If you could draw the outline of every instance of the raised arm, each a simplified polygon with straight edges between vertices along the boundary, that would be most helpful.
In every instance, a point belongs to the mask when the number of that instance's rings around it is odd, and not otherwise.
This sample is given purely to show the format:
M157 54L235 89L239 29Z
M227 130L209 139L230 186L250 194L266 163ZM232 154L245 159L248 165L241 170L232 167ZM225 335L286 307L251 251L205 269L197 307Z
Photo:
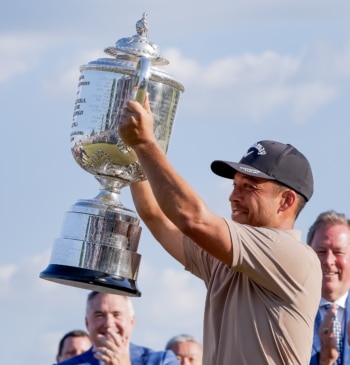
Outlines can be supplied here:
M134 149L145 172L157 204L164 215L160 220L162 229L156 227L157 223L155 219L149 227L154 235L173 256L174 252L165 243L167 230L172 238L175 229L167 221L164 216L185 235L189 237L205 250L229 266L232 262L232 249L229 231L224 219L216 215L209 210L204 202L183 178L176 172L159 146L153 134L153 119L147 100L144 108L137 102L129 101L123 115L119 128L119 133L127 145ZM136 197L134 185L133 196L141 217L145 216L145 209L140 207L142 198L139 190ZM153 217L161 217L160 213L156 210L154 201L151 205L153 212L157 212ZM182 253L176 252L176 258L182 262ZM146 224L153 219L147 218ZM150 194L145 190L143 194ZM172 244L171 238L167 240Z
M132 196L137 212L141 218L153 235L162 245L176 260L185 265L185 261L183 247L183 234L165 215L160 208L154 196L148 181L148 180L132 184L130 185Z

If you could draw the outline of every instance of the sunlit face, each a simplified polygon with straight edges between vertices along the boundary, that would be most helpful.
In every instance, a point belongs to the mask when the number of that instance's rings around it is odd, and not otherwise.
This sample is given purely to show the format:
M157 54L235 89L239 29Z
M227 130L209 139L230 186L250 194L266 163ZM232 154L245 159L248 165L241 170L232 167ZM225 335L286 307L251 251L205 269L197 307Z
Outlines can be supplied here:
M277 214L279 210L282 199L281 195L283 189L274 181L265 179L257 178L242 174L237 172L233 178L234 188L228 200L231 202L231 219L242 224L247 224L258 227L264 226L278 228Z
M129 304L123 296L104 293L97 293L89 302L87 306L86 317L86 326L92 339L93 343L98 345L98 339L97 335L100 334L108 336L107 329L110 329L121 336L124 339L125 343L129 343L135 322L135 318Z
M86 336L68 336L64 341L61 354L57 356L57 362L60 362L70 358L74 356L79 355L87 351L92 345L91 340Z
M336 300L346 293L350 288L350 231L348 226L340 224L335 225L329 225L321 226L317 229L311 242L311 246L317 254L320 260L323 274L322 291L322 297L332 302Z
M171 349L175 354L181 365L202 365L202 348L198 343L189 341L187 342L174 343L171 347Z

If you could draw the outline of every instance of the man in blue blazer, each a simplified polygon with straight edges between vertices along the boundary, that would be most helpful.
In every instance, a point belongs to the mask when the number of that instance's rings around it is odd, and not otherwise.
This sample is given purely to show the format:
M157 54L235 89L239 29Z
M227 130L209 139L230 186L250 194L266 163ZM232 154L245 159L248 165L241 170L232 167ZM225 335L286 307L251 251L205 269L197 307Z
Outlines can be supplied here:
M350 284L350 221L344 214L333 211L327 211L319 215L309 230L307 238L307 242L316 252L320 260L323 274L322 289L322 296L319 309L315 320L313 345L310 365L330 365L334 364L339 365L346 365L350 364L350 349L347 328L350 318L350 298L349 294ZM334 327L335 318L339 319L341 332L338 346L336 339L336 331Z
M172 351L155 351L145 347L135 345L130 342L133 329L135 325L135 316L132 304L130 298L126 296L96 292L94 291L89 293L87 301L85 323L92 341L94 345L89 350L81 354L59 363L61 365L73 365L77 364L86 365L180 365Z

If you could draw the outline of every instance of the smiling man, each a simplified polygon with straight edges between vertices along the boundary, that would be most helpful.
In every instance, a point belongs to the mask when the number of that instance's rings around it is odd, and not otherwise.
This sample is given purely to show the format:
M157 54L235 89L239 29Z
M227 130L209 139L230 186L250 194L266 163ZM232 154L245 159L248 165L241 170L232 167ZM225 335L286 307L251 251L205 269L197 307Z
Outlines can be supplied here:
M132 303L130 298L126 296L93 291L88 294L86 309L85 323L93 345L89 350L60 363L60 365L75 365L79 364L84 365L180 365L174 354L171 350L161 351L155 351L147 347L136 345L131 342L131 338L135 325L136 319Z
M350 364L350 349L348 345L347 323L350 319L350 300L349 296L350 282L350 221L344 214L333 211L327 211L319 215L309 230L307 240L308 244L315 250L320 260L323 274L322 289L322 297L320 303L319 310L315 322L314 337L311 364L313 365ZM339 321L339 330L335 327Z
M234 187L229 199L232 211L232 220L221 217L212 212L189 184L177 173L156 141L153 130L153 118L147 99L144 108L134 100L128 102L119 127L119 133L126 144L134 149L148 180L130 185L136 208L140 216L155 237L169 253L189 271L203 280L207 288L207 297L205 305L203 341L203 365L279 365L284 364L309 365L314 321L320 299L322 274L317 256L311 248L301 242L301 234L294 229L294 222L313 192L313 180L310 164L303 154L291 145L267 140L256 143L245 153L239 163L224 161L214 161L210 167L215 174L232 180Z

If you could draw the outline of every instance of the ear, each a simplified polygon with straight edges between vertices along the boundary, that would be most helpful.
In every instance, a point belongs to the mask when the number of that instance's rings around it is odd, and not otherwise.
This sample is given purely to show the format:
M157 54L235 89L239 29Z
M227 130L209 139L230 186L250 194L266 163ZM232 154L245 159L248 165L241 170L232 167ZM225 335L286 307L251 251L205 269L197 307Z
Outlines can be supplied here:
M287 210L294 205L297 199L297 195L296 194L293 190L287 189L281 192L281 198L279 210L281 212L283 212Z
M134 314L131 318L131 321L132 327L135 327L136 322L136 318Z

